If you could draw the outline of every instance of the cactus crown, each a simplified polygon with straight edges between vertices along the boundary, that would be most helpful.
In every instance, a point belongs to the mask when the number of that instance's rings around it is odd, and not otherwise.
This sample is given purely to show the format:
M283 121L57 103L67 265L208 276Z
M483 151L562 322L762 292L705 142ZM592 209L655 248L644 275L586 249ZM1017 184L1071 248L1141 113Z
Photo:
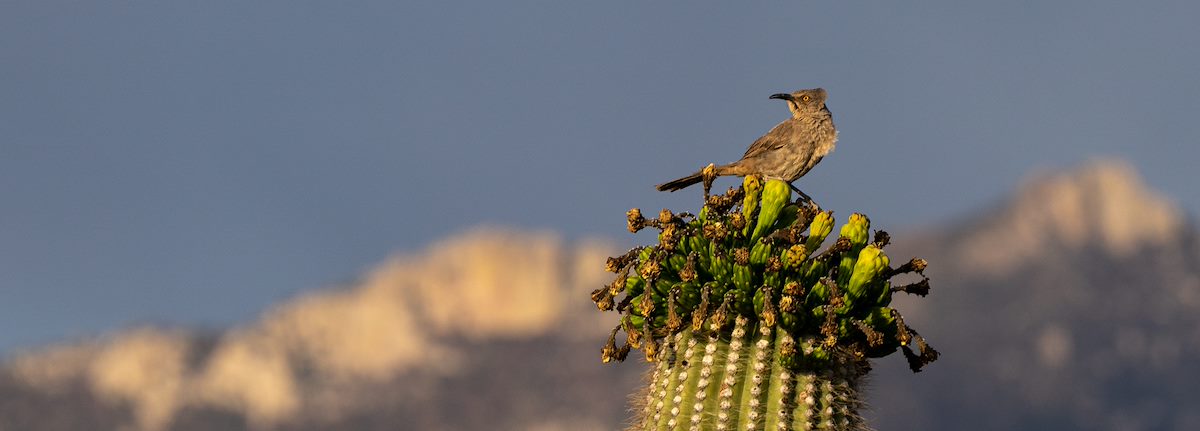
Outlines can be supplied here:
M635 248L607 261L607 270L618 274L612 283L593 292L591 297L602 311L615 310L623 316L602 356L602 361L623 360L631 347L644 349L649 361L654 361L657 342L690 326L695 331L711 331L727 336L736 316L744 316L753 323L779 327L797 339L812 335L823 341L810 352L787 352L782 356L790 367L824 359L836 352L860 359L883 357L901 348L915 373L938 356L889 304L893 293L900 291L924 296L928 291L928 278L924 276L925 260L916 258L895 269L882 249L891 241L887 232L877 230L869 241L870 222L864 214L852 213L833 245L820 252L816 252L834 228L832 211L822 211L790 201L791 191L786 183L773 179L764 185L758 177L748 176L741 188L730 188L724 195L708 195L699 216L662 210L656 219L646 219L636 207L626 214L630 233L649 227L659 229L658 244ZM890 278L909 271L923 275L920 282L892 288ZM625 346L615 347L615 332L622 330L628 335Z
M696 342L705 343L704 367L709 369L714 351L728 352L730 372L736 371L738 355L732 348L747 344L746 334L762 334L758 346L771 358L746 367L776 369L784 376L817 375L837 368L850 382L869 371L868 358L882 357L901 349L914 373L937 358L937 354L903 319L899 312L889 306L893 293L902 291L923 296L929 291L924 260L916 258L894 269L883 249L891 238L881 230L869 235L870 221L862 214L852 214L830 247L818 251L834 227L834 214L791 201L791 187L785 182L748 176L742 186L714 196L705 191L705 203L698 215L663 210L654 218L646 218L636 207L627 213L628 228L632 233L648 227L659 230L658 244L633 248L623 255L609 258L606 269L617 274L613 282L592 292L592 298L601 311L615 310L622 316L602 351L602 361L623 361L632 349L639 349L665 373L670 373L681 355L685 367ZM911 271L921 275L921 282L893 288L890 278ZM693 430L707 421L700 408L704 390L688 399L697 402ZM682 370L679 385L695 386L689 370ZM729 378L720 395L742 385ZM700 388L708 384L708 371L700 371ZM624 343L617 348L617 333L626 333ZM718 421L717 429L724 429L726 412ZM752 405L750 424L757 418ZM654 403L652 392L646 404Z

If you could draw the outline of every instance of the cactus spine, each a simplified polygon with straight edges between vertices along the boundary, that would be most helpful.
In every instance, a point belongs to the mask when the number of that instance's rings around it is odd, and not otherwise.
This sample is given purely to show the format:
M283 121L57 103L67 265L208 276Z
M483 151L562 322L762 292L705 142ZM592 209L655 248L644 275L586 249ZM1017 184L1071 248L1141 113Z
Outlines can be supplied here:
M859 413L862 403L858 385L870 369L869 360L901 350L915 373L938 356L889 304L894 291L926 295L925 260L915 259L894 269L883 249L891 239L880 230L869 240L869 220L861 214L852 214L831 246L817 253L835 226L832 213L792 202L790 188L785 182L749 176L740 187L718 196L705 193L705 204L698 215L663 210L655 219L646 219L636 207L626 214L631 233L647 227L659 229L658 244L635 248L608 261L608 270L618 274L612 283L591 293L601 311L615 310L623 316L602 351L602 361L623 361L632 349L641 349L653 367L630 430L868 430ZM920 282L892 288L891 277L910 272L921 274ZM617 348L617 333L625 331L625 343Z

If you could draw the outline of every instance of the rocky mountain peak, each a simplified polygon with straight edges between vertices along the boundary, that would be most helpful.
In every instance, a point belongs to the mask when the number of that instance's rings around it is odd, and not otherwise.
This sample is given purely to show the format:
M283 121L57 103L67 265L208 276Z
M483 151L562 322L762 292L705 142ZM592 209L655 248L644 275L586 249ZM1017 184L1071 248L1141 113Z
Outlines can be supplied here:
M1178 234L1186 223L1183 213L1174 203L1146 185L1133 167L1124 162L1115 160L1095 160L1075 169L1056 173L1042 173L1031 176L1007 202L974 226L975 232L962 244L969 264L983 271L1002 271L1033 256L1039 250L1066 248L1075 250L1085 247L1096 247L1115 256L1126 256L1144 246L1165 243Z

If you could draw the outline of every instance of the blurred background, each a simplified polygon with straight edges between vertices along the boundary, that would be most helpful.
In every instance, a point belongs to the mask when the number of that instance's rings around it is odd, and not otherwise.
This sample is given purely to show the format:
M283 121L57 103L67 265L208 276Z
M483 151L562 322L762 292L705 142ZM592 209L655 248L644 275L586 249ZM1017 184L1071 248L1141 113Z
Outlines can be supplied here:
M823 86L840 132L839 148L797 184L840 218L861 211L893 235L892 259L928 258L934 293L897 306L944 356L915 376L899 357L877 360L869 393L871 423L878 429L1200 430L1195 364L1200 358L1200 198L1194 166L1200 158L1200 59L1197 3L1092 1L1030 3L896 2L590 2L108 2L8 1L0 9L0 430L483 430L618 429L627 418L625 397L637 387L644 364L601 365L598 353L616 316L595 312L587 294L605 281L604 257L648 239L624 233L624 210L695 209L701 192L657 193L651 186L706 165L735 160L750 142L789 114L770 94Z

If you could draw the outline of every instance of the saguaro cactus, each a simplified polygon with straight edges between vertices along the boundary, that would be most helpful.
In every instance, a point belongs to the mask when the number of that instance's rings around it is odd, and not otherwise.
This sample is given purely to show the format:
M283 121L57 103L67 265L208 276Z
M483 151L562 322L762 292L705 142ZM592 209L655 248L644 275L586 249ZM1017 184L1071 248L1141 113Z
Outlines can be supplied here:
M723 195L705 195L705 203L698 215L663 210L657 218L646 219L636 207L626 214L631 233L649 227L660 230L657 244L635 248L607 261L607 269L617 274L613 282L591 293L600 310L615 310L622 316L602 350L603 362L623 361L633 348L642 350L654 367L629 430L868 430L858 412L862 404L858 383L870 369L868 360L901 350L915 373L938 356L889 304L894 291L924 296L930 287L923 273L927 262L916 258L894 269L882 249L889 243L888 233L879 230L869 239L869 219L861 214L851 214L831 247L818 251L834 227L833 214L793 202L786 182L749 177ZM921 282L895 287L890 284L892 276L911 272L921 274ZM618 333L625 332L624 342L618 348Z

